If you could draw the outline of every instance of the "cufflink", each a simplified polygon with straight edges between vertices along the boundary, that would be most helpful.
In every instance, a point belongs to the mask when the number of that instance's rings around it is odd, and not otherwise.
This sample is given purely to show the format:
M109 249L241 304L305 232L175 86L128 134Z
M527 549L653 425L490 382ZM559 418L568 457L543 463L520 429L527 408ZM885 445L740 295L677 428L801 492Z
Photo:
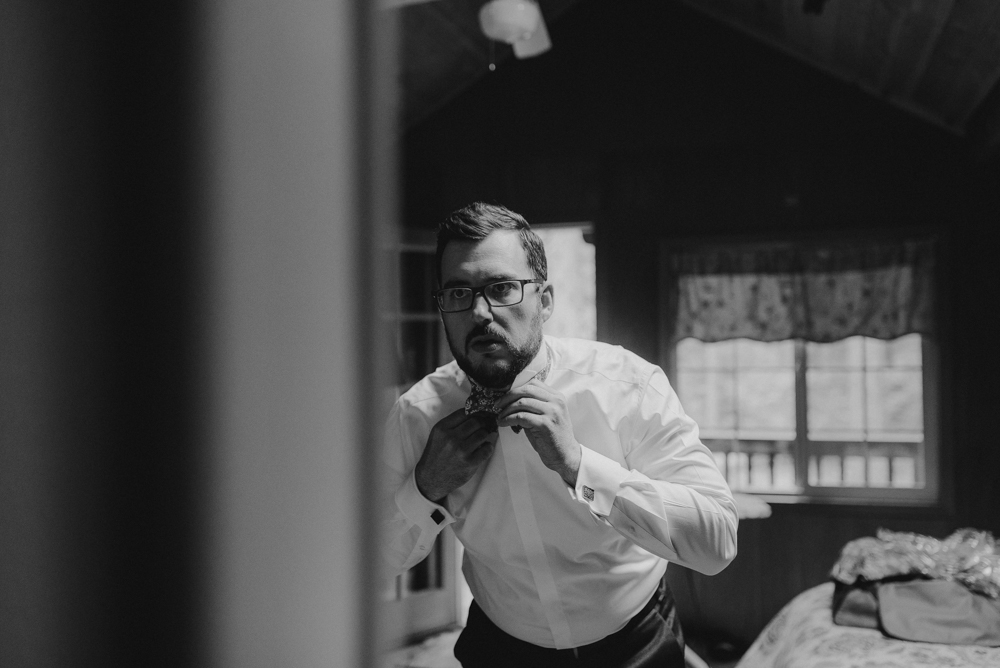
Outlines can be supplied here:
M584 499L589 502L594 501L595 495L595 490L585 485L582 488Z
M438 509L433 509L435 510L431 513L431 517L435 522L436 524L440 525L445 519L445 515Z

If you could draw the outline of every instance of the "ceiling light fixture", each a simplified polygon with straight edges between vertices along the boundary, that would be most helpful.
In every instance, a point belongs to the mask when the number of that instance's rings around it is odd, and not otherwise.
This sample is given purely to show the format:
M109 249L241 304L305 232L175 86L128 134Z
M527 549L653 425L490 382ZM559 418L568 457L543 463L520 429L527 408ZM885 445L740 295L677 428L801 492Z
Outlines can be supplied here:
M480 8L479 17L481 29L486 36L493 40L510 44L517 58L526 58L539 55L552 48L540 7L532 0L491 0Z

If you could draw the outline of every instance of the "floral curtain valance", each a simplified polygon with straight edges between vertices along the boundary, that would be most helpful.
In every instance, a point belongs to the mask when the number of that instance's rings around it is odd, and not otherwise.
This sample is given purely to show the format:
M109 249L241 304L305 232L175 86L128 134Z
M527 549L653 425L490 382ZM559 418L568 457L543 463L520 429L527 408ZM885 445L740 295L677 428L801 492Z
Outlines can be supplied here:
M823 343L858 335L890 339L914 332L934 335L933 300L934 244L930 239L845 245L814 245L736 246L678 253L671 256L671 267L676 280L676 309L672 340L693 337L707 342L738 338L771 341L799 338Z

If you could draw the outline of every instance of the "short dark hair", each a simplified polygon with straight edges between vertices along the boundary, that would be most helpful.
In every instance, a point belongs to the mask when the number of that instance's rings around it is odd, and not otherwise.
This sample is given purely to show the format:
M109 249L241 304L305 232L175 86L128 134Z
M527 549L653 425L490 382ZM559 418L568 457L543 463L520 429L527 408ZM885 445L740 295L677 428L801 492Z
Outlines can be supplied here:
M547 280L547 263L543 242L522 216L502 206L480 202L475 202L452 213L439 224L437 232L436 261L437 278L439 286L441 282L442 258L446 245L452 241L481 241L494 231L501 230L518 231L522 247L525 251L529 267L536 279Z

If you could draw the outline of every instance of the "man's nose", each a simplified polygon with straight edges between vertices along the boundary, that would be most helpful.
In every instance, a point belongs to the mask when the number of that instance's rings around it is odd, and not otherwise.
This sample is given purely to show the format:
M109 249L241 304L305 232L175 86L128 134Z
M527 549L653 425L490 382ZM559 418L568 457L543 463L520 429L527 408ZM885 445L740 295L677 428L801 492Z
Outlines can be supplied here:
M473 297L472 313L474 318L477 322L489 322L493 320L493 316L491 308L484 295L478 294Z

